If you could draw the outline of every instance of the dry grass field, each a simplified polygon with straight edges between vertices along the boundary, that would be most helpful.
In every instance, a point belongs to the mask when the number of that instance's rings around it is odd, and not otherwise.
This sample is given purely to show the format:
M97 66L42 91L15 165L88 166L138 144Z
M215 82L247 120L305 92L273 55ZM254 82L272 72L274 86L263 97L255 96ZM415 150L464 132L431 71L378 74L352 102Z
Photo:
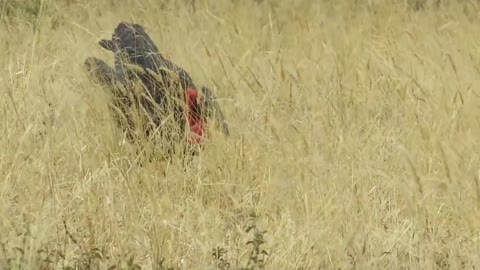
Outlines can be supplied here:
M71 0L1 0L0 7L0 269L377 269L480 269L480 32L479 1L444 1L422 5L402 0L368 1L247 0L243 1ZM232 132L228 138L213 129L202 153L187 168L176 159L170 162L158 159L139 167L134 151L113 123L107 107L108 93L88 79L82 62L91 55L113 62L113 55L97 46L100 38L109 38L120 20L142 24L164 54L188 71L198 84L210 86L220 98Z

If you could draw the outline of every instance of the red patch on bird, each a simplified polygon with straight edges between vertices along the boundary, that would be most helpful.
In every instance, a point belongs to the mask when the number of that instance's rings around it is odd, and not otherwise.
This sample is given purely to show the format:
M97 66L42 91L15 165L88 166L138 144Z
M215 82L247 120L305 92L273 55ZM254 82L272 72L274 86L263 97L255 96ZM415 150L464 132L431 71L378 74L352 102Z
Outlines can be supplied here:
M206 119L202 118L200 113L199 98L199 93L197 89L188 88L186 92L186 100L187 106L185 114L187 119L186 119L189 126L191 132L188 137L188 142L194 144L200 144L205 132L206 124Z

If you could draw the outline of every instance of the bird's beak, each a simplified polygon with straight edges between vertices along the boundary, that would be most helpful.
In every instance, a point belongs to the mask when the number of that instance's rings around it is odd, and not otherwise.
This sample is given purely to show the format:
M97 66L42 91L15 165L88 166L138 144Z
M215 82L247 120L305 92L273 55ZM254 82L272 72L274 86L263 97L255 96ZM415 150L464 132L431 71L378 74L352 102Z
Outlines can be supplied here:
M201 104L201 102L203 99L204 98L203 95L202 91L197 90L197 99L196 97L197 104Z

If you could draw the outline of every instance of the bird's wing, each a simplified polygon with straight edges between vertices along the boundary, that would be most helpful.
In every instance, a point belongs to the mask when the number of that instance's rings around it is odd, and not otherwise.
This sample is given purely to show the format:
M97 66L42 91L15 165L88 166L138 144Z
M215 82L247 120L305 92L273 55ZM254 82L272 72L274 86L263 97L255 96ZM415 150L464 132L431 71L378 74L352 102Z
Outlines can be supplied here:
M190 75L183 69L164 57L159 51L157 46L146 32L143 26L138 24L132 24L121 21L115 29L111 40L100 40L99 45L104 48L115 53L115 57L116 69L122 72L124 68L122 64L128 62L132 64L137 65L145 69L149 69L162 76L170 75L161 71L162 70L167 69L177 74L180 78L183 88L196 88Z

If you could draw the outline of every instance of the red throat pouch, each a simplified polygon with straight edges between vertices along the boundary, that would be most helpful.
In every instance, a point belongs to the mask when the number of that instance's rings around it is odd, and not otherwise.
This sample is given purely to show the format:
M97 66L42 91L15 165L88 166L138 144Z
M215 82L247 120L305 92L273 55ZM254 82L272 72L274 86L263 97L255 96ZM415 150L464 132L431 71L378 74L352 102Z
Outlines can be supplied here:
M190 133L188 136L188 142L192 144L200 144L205 133L206 124L206 120L201 117L199 110L199 94L197 89L188 88L186 92L186 99L187 106L185 114L187 119L186 119L190 129Z

